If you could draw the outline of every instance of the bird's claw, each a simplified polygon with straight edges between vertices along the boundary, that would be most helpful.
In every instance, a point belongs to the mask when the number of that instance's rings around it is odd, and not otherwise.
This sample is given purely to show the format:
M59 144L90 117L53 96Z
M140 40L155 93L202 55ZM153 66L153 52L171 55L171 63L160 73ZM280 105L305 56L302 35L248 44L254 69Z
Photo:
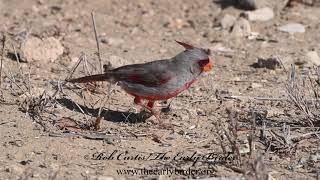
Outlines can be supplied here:
M171 129L171 130L173 129L173 125L171 123L167 123L163 122L162 118L161 120L161 115L159 111L153 110L150 112L156 117L156 121L154 120L153 119L152 123L156 124L160 127L164 129Z

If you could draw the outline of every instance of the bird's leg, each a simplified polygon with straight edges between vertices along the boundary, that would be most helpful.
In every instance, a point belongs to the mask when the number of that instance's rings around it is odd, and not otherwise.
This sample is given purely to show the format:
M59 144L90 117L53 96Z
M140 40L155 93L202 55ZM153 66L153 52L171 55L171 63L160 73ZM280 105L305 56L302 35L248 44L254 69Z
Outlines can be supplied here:
M151 108L151 110L152 114L156 117L160 126L165 128L168 129L172 129L173 127L171 123L168 124L161 121L159 117L160 117L160 112L155 110L154 108L153 110L153 108L155 101L150 101L152 100L148 101L147 106L147 107Z
M160 112L156 110L153 108L154 106L155 101L153 101L149 100L146 106L148 106L146 108L150 110L153 115L160 121Z
M153 102L149 101L150 102L146 105L145 105L141 102L141 98L136 96L134 100L134 103L143 107L148 110L158 119L159 119L159 113L153 109L154 101Z
M134 102L134 103L143 107L148 110L155 116L157 120L159 125L166 128L172 129L172 124L167 124L163 123L160 119L160 112L154 109L153 108L155 101L148 101L147 105L143 104L142 105L141 98L139 97L135 97Z

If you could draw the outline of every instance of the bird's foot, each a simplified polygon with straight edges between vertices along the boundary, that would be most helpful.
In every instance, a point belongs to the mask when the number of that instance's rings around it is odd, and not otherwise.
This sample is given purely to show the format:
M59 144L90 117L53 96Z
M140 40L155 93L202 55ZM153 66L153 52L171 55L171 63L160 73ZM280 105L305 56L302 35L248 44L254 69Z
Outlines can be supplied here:
M164 129L173 129L173 127L172 123L170 123L164 122L162 118L161 117L160 111L159 111L152 109L151 112L156 118L157 119L152 121L153 124L157 124L160 127Z
M146 105L141 102L141 98L139 97L135 97L134 101L135 103L136 104L141 106L146 109L150 111L153 116L155 116L156 120L157 121L153 120L150 121L154 124L156 124L163 128L168 129L173 129L173 125L170 123L166 123L162 122L161 117L160 111L158 111L153 108L154 106L154 101L149 101Z

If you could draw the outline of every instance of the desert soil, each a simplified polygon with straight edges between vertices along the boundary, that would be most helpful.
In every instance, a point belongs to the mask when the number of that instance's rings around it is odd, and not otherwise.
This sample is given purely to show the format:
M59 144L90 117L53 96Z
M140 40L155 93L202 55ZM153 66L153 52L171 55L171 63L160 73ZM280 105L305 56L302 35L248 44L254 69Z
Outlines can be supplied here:
M303 104L304 100L317 100L320 86L316 82L320 76L316 66L318 62L311 62L307 52L314 51L320 53L320 12L319 7L298 3L275 12L275 17L267 21L249 21L250 29L234 33L235 25L225 28L220 25L221 19L227 14L236 17L235 23L241 22L240 14L245 11L234 6L209 0L194 1L170 0L153 1L145 0L134 1L118 0L64 0L0 0L0 40L4 34L6 38L5 48L0 47L0 51L3 55L1 77L0 132L0 179L136 179L140 178L169 179L225 177L232 179L315 179L319 173L320 160L319 139L320 134L315 133L319 128L319 101ZM199 47L211 49L214 66L213 70L203 76L188 90L174 98L156 105L156 109L164 109L160 119L174 128L165 128L153 123L154 117L141 120L141 108L134 105L133 98L116 86L109 87L107 83L90 85L63 83L68 76L77 77L100 72L100 69L91 15L92 10L95 18L103 65L111 62L112 67L173 57L184 49L174 41L177 40L187 42ZM28 53L40 53L40 59L23 58L22 44L31 38L45 39L50 37L61 43L64 52L55 59L45 59L37 49L27 49ZM279 31L278 27L290 23L299 23L305 25L305 32L292 34ZM203 159L194 162L195 158L212 153L225 157L229 151L231 158L225 161ZM199 170L192 174L157 174L156 170L178 170ZM100 106L102 106L102 117L99 130L94 126ZM128 170L136 169L150 170L149 175L140 171L134 176ZM295 78L294 82L288 80L292 71L292 63L295 68ZM47 52L55 51L59 53L59 47L45 46ZM266 60L268 67L263 63L257 63L259 59ZM82 59L78 67L72 72L79 59ZM292 100L292 94L296 95L297 102ZM192 160L186 158L195 153ZM14 55L19 55L20 63Z

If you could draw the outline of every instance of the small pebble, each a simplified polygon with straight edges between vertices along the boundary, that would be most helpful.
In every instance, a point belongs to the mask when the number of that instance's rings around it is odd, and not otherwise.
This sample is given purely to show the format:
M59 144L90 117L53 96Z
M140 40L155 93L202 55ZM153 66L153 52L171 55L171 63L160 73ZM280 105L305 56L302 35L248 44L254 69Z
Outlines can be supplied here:
M304 25L297 23L291 23L278 27L278 29L279 31L286 32L290 34L299 33L303 33L305 32L305 28Z
M243 16L250 21L268 21L274 18L274 13L272 9L267 7L265 8L263 8L252 11L247 11L243 13L242 12L242 17Z

